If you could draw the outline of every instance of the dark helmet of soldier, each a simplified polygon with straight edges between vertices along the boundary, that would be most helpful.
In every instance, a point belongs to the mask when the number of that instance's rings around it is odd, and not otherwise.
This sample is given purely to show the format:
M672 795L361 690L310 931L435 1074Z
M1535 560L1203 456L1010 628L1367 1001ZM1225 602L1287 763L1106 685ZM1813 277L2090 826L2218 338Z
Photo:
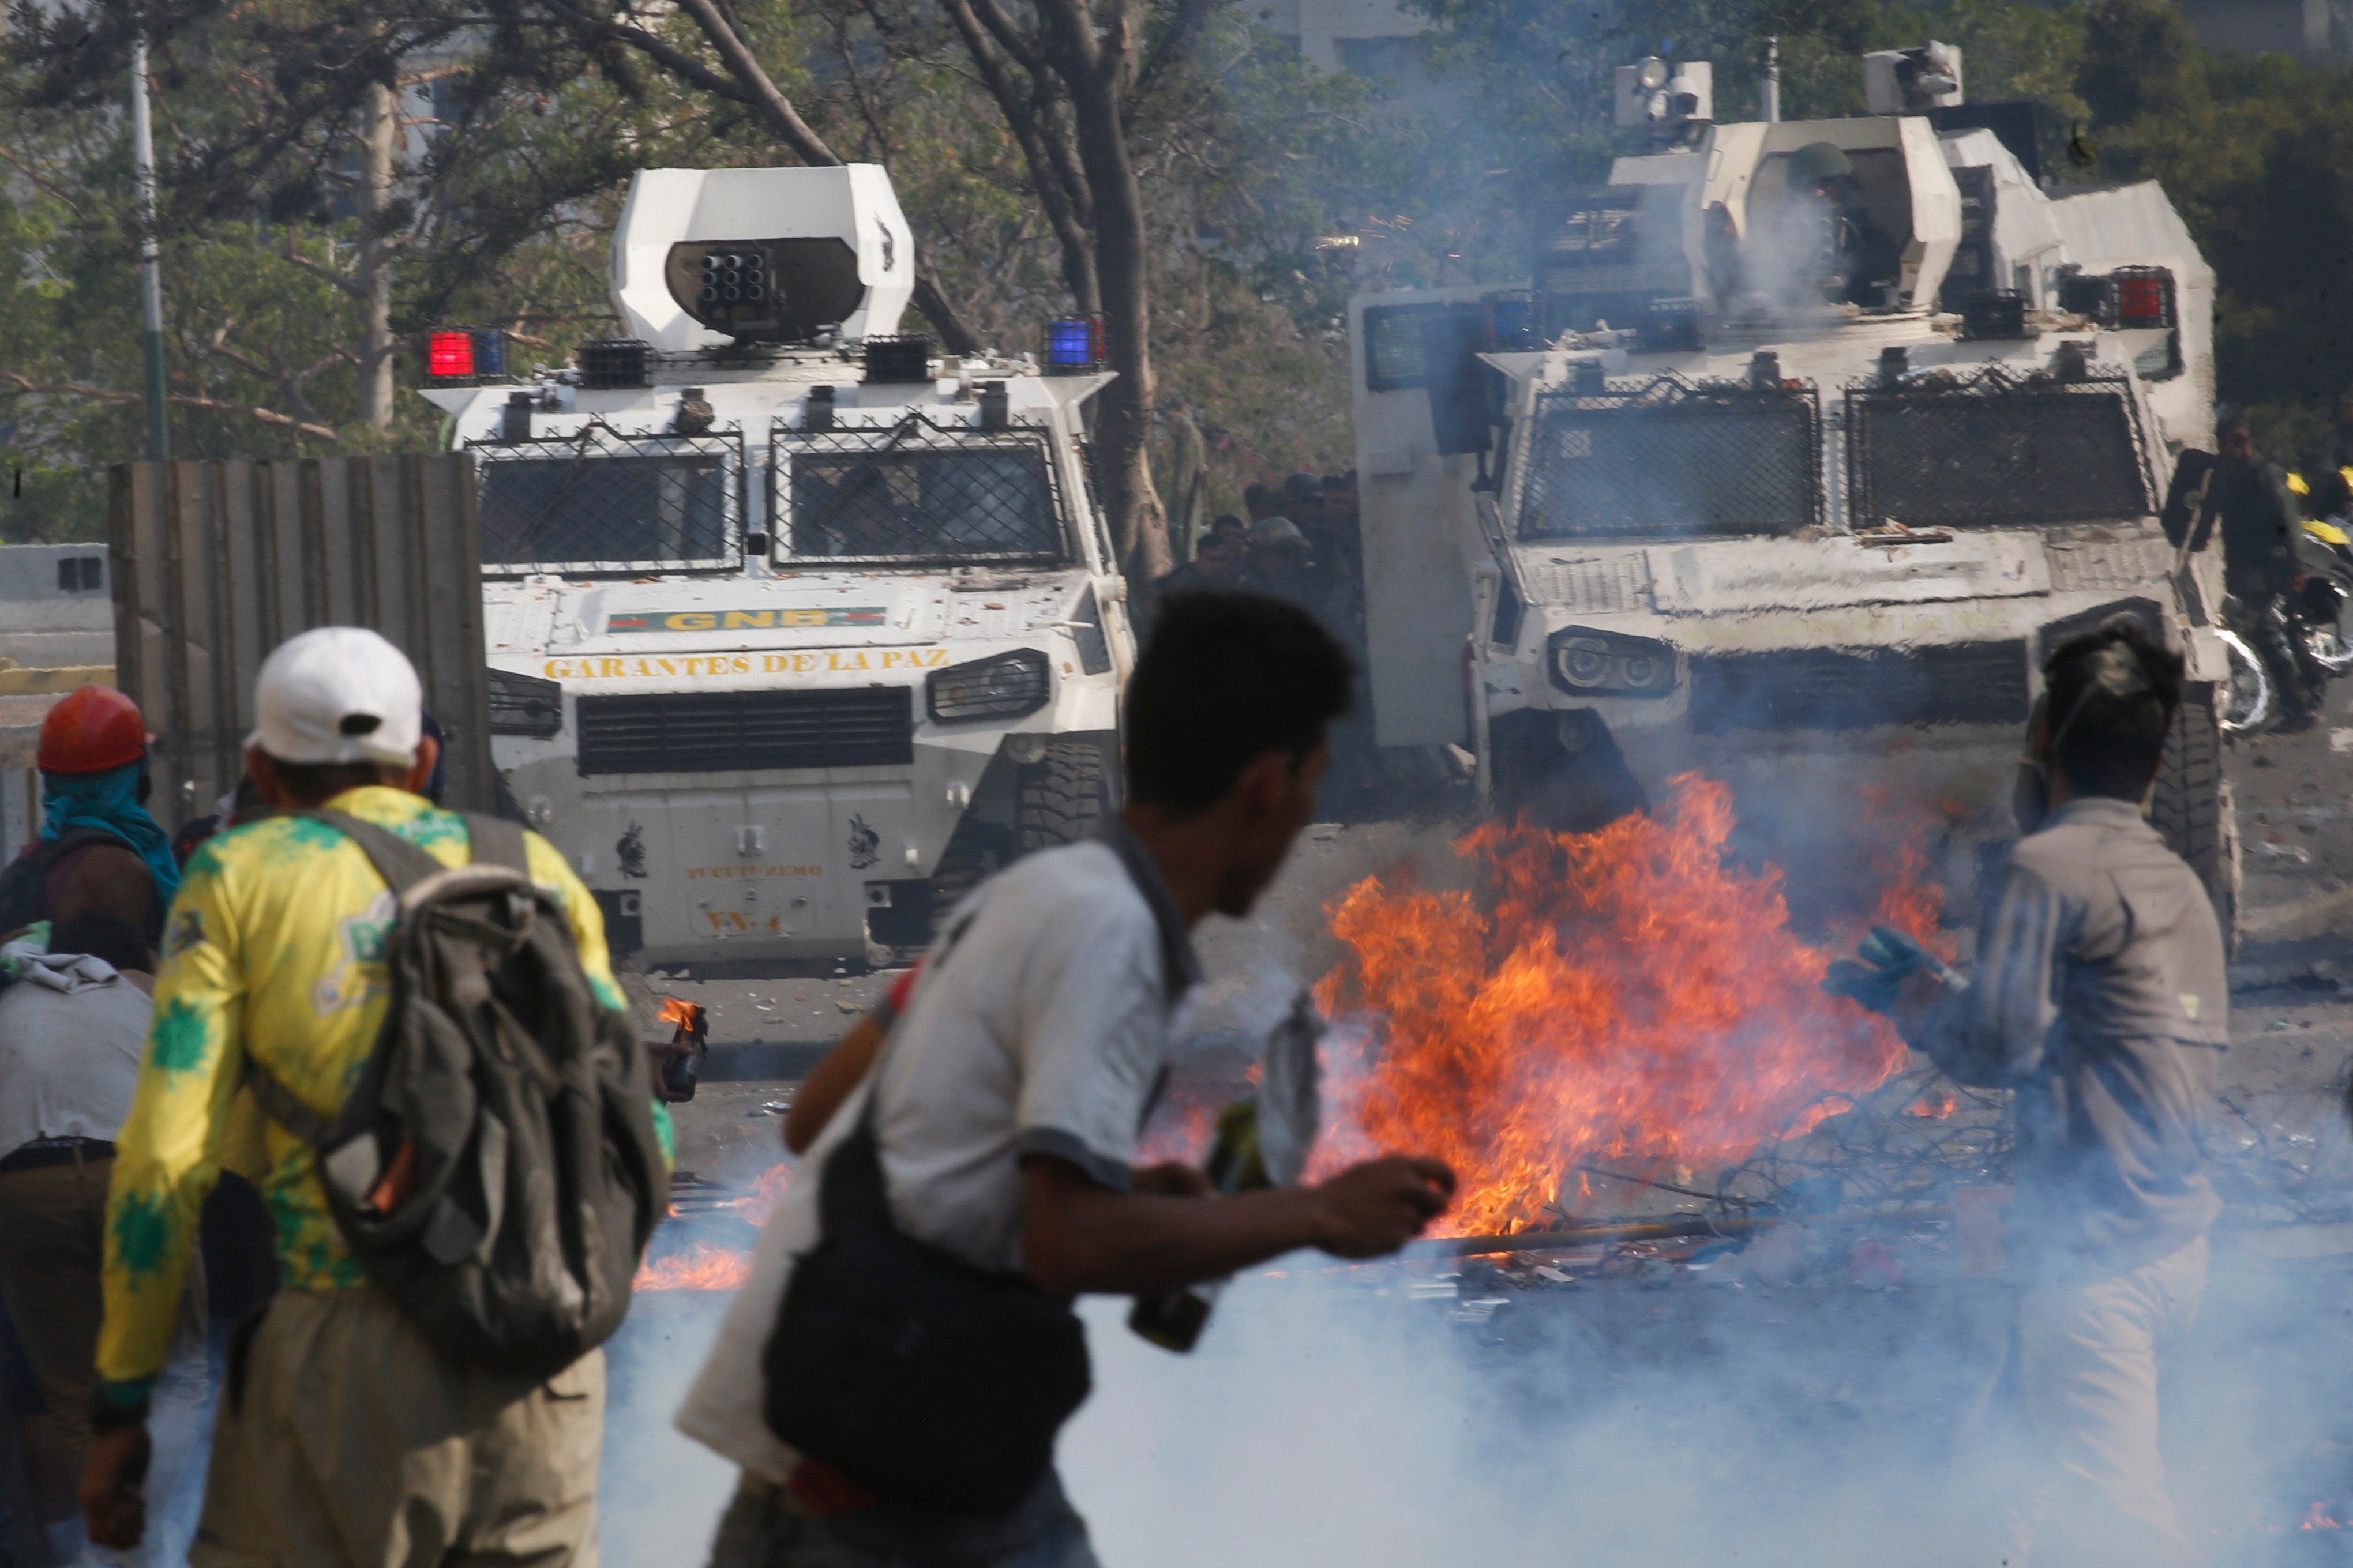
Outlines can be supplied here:
M1801 147L1790 155L1788 170L1788 183L1794 187L1809 186L1830 179L1850 176L1854 173L1853 165L1844 152L1829 142L1816 142Z

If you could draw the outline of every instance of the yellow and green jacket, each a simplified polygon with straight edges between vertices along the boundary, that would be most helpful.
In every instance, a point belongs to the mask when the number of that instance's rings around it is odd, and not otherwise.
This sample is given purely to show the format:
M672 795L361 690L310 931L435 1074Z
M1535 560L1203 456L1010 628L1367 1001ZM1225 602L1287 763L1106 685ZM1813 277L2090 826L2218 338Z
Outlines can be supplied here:
M384 957L396 900L360 847L343 833L304 817L268 817L208 840L193 858L166 920L150 1036L131 1111L118 1137L104 1244L104 1313L97 1366L111 1402L135 1405L165 1361L204 1203L231 1147L249 1142L258 1113L242 1086L248 1055L321 1115L334 1117L371 1055L388 1006L390 977ZM273 1217L282 1286L327 1291L363 1286L366 1279L337 1233L313 1170L312 1150L272 1121L261 1122L256 1179ZM372 785L336 796L332 807L383 826L453 866L470 858L464 820L402 790ZM588 981L607 1006L629 1010L611 972L599 908L557 851L536 834L525 836L531 876L561 897ZM666 1108L654 1107L666 1158L673 1142Z

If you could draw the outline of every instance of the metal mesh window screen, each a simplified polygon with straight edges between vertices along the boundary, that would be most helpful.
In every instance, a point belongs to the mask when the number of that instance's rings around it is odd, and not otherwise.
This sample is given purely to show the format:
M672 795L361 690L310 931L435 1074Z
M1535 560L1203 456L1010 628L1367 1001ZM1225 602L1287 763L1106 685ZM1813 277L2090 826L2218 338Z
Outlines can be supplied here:
M1516 533L1526 540L1581 537L1670 537L1789 532L1820 520L1819 409L1811 391L1755 390L1740 384L1692 384L1669 376L1630 391L1552 395L1543 399L1525 463Z
M2039 374L2030 379L1991 365L1975 377L1926 380L1889 389L1869 380L1849 385L1849 462L1856 526L1891 519L1907 525L1998 526L2128 519L2156 510L2138 428L2125 384L2114 377L2063 383Z
M483 564L491 571L637 572L733 566L740 561L739 500L743 463L741 433L707 436L622 436L594 424L576 434L517 442L469 442L479 464Z
M797 557L864 561L1039 562L1061 558L1066 547L1044 431L941 426L917 413L894 426L809 431L777 424L771 437L779 475L770 489L780 510L776 531L787 552Z

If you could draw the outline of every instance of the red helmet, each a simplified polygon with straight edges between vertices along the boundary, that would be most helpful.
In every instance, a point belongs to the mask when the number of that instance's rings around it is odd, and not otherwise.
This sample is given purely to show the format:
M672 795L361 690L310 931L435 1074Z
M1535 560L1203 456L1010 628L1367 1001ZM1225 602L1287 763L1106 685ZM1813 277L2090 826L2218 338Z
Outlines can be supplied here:
M139 708L130 698L110 688L86 684L51 707L43 723L36 763L41 771L69 774L86 774L108 771L140 760L151 742Z

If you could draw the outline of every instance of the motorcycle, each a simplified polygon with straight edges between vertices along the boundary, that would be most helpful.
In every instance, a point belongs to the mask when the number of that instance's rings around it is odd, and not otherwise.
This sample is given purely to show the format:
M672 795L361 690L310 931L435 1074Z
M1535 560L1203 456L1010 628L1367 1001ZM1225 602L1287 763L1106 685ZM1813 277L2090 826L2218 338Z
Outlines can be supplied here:
M2295 602L2292 613L2299 631L2298 654L2331 679L2353 670L2353 539L2342 518L2305 521L2298 552L2305 572L2291 597Z
M2271 719L2274 702L2270 679L2260 658L2239 633L2225 626L2217 630L2229 658L2230 677L2217 712L2217 725L2226 737L2258 733Z
M2325 494L2316 497L2297 475L2288 475L2288 487L2306 509L2324 514L2302 520L2296 543L2297 569L2290 587L2256 608L2232 598L2224 603L2221 629L2232 670L2217 721L2226 735L2253 734L2269 727L2282 715L2322 713L2328 683L2353 670L2353 534L2347 526L2353 505L2353 470L2342 475L2325 476ZM2183 557L2202 544L2212 521L2205 510L2206 484L2214 461L2208 454L2186 452L2168 503L2168 532L2184 546ZM2284 653L2294 669L2274 669L2256 650L2264 646ZM2283 679L2293 679L2297 689L2281 690ZM2188 524L2193 516L2200 520L2194 538Z

